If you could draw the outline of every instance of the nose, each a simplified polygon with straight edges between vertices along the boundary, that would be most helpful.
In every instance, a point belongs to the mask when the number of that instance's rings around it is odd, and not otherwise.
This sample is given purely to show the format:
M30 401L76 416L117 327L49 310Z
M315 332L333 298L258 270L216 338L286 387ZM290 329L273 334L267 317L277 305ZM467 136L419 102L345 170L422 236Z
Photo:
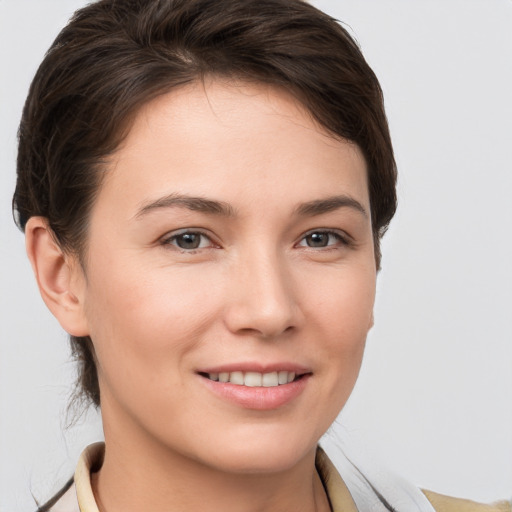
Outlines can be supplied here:
M230 331L239 334L246 334L268 339L277 337L286 332L296 329L300 325L301 314L292 277L284 262L279 260L279 256L260 253L241 258L237 265L237 271L233 272L229 285L230 289L228 306L225 315L225 322Z

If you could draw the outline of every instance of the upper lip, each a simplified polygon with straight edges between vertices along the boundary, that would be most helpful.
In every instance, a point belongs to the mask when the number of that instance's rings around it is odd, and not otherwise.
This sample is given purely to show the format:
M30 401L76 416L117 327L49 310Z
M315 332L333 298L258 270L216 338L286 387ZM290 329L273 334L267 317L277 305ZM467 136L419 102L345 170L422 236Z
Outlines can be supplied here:
M237 363L230 363L212 366L198 369L198 373L229 373L237 371L246 372L269 373L283 371L293 372L297 375L311 373L311 369L299 364L288 362L265 363L257 362L241 362Z

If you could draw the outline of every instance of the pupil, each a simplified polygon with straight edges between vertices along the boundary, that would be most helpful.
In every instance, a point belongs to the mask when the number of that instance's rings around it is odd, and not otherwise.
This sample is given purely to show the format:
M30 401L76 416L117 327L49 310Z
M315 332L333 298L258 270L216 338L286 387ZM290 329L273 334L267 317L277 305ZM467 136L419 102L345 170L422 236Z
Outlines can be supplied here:
M177 238L177 244L180 248L187 249L195 249L199 247L200 241L200 237L198 234L190 233L185 234L181 235Z
M309 246L314 247L324 247L327 245L328 239L328 234L324 233L313 233L308 236L308 238Z

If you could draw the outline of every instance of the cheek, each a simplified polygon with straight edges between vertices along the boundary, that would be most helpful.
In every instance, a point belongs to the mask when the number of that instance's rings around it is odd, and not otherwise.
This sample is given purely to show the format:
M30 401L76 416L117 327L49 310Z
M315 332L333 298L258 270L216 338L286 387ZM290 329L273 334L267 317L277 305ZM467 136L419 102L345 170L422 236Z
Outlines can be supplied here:
M312 330L318 353L329 362L323 370L329 375L334 394L341 390L351 390L358 375L364 351L367 334L373 323L373 309L375 297L375 285L376 275L375 268L373 263L349 268L346 272L342 269L333 272L323 280L317 281L317 286L307 288L306 292L310 300L307 316L310 320L307 328Z
M376 272L373 264L363 264L347 268L333 269L333 271L322 276L316 276L315 286L306 286L303 293L309 303L308 316L318 319L318 323L334 335L338 334L341 341L355 342L365 336L372 324L374 303L375 299Z
M103 265L91 269L86 304L87 316L100 370L105 374L144 381L147 377L169 379L169 369L187 365L187 356L200 342L202 334L216 317L219 300L213 293L202 289L188 273L179 269L164 268L147 270L136 265L131 265L129 260L118 259L121 263L114 265Z

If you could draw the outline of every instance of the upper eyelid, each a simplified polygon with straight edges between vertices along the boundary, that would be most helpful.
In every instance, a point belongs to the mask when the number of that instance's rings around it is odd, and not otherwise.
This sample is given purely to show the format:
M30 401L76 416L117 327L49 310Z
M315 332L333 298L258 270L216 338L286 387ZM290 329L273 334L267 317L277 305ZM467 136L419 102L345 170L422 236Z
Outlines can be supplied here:
M353 237L344 230L335 228L314 228L316 229L311 229L302 234L299 238L298 241L302 240L309 235L316 233L323 233L335 235L340 237L348 242L354 241Z
M182 228L176 230L170 231L159 238L162 239L170 239L186 234L199 234L207 237L208 238L212 239L212 235L204 229L200 228Z
M165 243L167 244L174 240L178 237L182 235L189 234L197 234L206 237L210 241L212 245L218 245L218 243L213 236L209 233L200 228L183 228L173 231L171 231L159 238L160 243Z

